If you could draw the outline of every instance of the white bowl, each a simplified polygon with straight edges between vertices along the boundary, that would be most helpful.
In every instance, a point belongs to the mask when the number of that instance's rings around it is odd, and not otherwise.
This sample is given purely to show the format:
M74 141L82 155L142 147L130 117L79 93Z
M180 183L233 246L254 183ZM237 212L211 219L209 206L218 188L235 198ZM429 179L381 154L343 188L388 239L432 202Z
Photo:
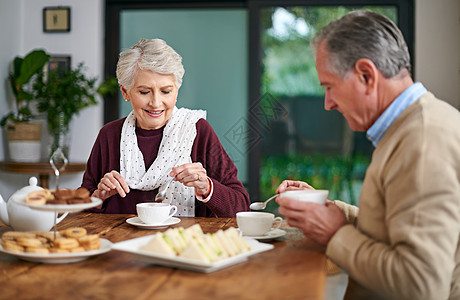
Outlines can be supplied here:
M329 191L327 190L310 190L307 189L303 190L294 190L286 191L280 194L280 197L284 197L294 199L300 201L311 202L321 204L325 204Z

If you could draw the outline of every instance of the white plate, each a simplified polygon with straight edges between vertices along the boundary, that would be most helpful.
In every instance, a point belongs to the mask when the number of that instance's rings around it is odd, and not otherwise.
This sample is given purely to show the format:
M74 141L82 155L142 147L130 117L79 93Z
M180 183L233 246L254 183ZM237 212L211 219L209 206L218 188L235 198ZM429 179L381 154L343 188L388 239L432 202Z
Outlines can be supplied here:
M100 238L101 245L100 248L101 249L88 251L71 253L51 253L47 254L39 253L13 252L6 250L0 245L0 252L12 255L24 260L34 262L55 264L66 263L70 263L82 261L87 259L92 256L99 255L107 252L112 249L112 243L108 240Z
M248 237L259 240L269 240L276 239L276 238L284 236L286 233L286 231L279 229L272 229L272 230L265 234L266 235L258 236L249 236L241 235L244 237Z
M148 229L157 229L166 228L169 226L174 225L180 222L182 220L178 219L180 218L172 217L161 223L155 224L147 224L142 221L139 217L133 217L126 220L127 223L141 228Z
M91 202L87 203L77 204L35 204L26 203L23 199L19 200L15 200L18 204L29 207L33 209L45 211L52 211L60 213L69 212L77 212L94 207L98 206L102 203L101 199L95 197L91 197Z
M197 260L180 257L173 257L158 253L143 250L139 250L139 248L147 244L152 239L153 235L151 235L129 240L123 242L115 243L111 249L127 252L132 254L139 259L153 264L205 273L209 273L246 261L248 257L258 253L270 250L274 248L274 246L270 244L261 243L254 239L244 238L251 248L251 250L231 257L214 262L208 263Z

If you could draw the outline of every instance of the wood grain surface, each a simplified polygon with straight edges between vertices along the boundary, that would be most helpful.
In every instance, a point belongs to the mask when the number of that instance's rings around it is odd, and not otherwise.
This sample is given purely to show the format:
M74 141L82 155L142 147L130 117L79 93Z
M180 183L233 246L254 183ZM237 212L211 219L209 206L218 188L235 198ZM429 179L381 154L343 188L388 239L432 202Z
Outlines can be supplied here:
M274 249L252 256L245 262L209 274L205 274L155 265L135 259L131 254L115 250L77 263L59 264L49 264L28 262L7 254L0 253L0 299L324 299L326 275L325 267L326 259L321 248L304 237L300 231L284 224L281 228L287 232L285 236L269 242L274 245ZM153 234L167 229L150 230L140 229L125 222L131 215L83 213L69 214L58 226L58 230L76 226L86 228L89 234L95 234L114 243ZM188 218L180 217L181 222L172 227L186 227L199 223L205 233L212 232L232 226L237 228L235 218ZM1 224L0 234L13 229Z

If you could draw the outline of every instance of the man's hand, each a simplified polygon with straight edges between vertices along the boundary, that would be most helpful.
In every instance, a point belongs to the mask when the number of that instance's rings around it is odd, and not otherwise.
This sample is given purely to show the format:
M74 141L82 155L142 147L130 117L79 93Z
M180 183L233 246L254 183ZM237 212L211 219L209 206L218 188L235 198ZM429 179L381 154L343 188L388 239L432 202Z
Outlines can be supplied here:
M279 211L285 218L288 224L293 227L299 228L305 236L311 239L321 245L326 246L334 234L342 227L348 224L344 214L339 207L335 205L332 201L329 201L324 205L313 203L294 200L287 197L279 197L275 200L280 204Z

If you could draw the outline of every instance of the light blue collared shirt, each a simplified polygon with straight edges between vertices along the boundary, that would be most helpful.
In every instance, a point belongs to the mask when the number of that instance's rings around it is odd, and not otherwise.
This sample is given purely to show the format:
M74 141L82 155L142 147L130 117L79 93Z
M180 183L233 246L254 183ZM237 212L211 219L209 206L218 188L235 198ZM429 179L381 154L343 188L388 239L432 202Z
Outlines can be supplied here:
M372 143L376 147L386 133L388 129L399 116L409 105L418 100L421 96L427 92L426 88L419 82L412 85L396 98L371 127L367 132L367 137Z

